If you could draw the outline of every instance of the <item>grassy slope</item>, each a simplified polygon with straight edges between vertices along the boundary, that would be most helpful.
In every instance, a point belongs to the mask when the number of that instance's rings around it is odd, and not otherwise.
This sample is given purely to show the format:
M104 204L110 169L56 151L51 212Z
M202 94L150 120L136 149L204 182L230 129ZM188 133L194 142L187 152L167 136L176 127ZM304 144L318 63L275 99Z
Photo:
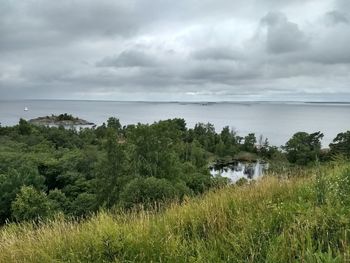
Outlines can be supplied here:
M114 215L102 212L83 223L59 221L48 223L35 229L30 224L20 225L9 225L0 231L0 262L284 262L343 262L349 259L350 248L349 244L350 214L349 206L340 202L335 190L338 176L345 169L343 165L331 169L327 168L327 182L316 183L315 175L291 180L279 180L273 177L268 177L255 184L238 187L231 187L211 192L200 198L191 199L183 205L173 205L163 213L142 213L122 215ZM323 193L320 199L319 192Z

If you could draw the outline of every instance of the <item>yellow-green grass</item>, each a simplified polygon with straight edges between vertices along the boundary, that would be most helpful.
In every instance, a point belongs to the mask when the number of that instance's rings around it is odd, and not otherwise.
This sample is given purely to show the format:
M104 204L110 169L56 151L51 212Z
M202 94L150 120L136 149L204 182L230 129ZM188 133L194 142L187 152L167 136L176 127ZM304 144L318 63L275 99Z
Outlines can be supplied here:
M29 223L17 225L11 224L0 229L0 262L284 262L346 262L349 258L350 248L349 244L350 218L349 206L339 201L333 186L347 165L343 164L321 169L327 178L325 197L325 202L317 203L318 186L315 173L310 170L308 176L296 176L290 180L269 176L255 183L238 187L228 187L210 192L203 196L189 199L181 204L173 204L162 212L148 212L122 213L102 212L82 222L58 219L35 226Z

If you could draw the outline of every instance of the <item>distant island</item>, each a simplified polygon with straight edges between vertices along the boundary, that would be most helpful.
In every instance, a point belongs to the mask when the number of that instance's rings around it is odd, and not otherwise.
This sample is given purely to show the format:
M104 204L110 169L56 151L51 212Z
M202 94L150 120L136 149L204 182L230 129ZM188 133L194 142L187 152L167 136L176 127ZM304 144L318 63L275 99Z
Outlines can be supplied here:
M95 125L94 123L78 118L66 113L63 114L47 116L41 117L36 118L29 120L29 123L39 125L55 125L59 126L60 125L64 126L81 125Z

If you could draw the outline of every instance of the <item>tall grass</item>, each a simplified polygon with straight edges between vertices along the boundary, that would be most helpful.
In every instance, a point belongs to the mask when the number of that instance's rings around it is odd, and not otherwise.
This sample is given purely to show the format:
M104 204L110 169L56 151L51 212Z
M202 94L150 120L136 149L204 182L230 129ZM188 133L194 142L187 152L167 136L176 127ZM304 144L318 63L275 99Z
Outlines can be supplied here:
M180 205L174 204L162 212L152 212L118 213L102 212L83 222L59 219L39 225L29 224L9 225L0 230L0 262L284 262L349 262L350 258L349 232L350 224L349 186L342 185L350 178L350 171L347 164L340 163L322 169L322 183L317 180L316 172L310 170L308 176L298 176L294 178L284 179L268 176L258 182L238 187L230 187L210 192L203 197L190 199ZM320 187L323 191L321 197L318 192Z

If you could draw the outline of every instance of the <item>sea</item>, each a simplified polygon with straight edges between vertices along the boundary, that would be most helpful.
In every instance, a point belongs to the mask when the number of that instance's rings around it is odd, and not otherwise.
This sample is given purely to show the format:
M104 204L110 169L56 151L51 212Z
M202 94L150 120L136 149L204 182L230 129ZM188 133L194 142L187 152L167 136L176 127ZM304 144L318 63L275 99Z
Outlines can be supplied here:
M350 130L350 103L326 103L304 102L131 102L109 101L37 100L10 100L0 101L0 120L1 126L11 126L17 124L20 118L28 120L33 118L55 114L67 113L94 123L99 126L110 117L120 118L122 125L142 123L150 123L171 118L182 118L186 120L187 127L192 128L197 123L212 123L218 133L227 125L238 133L241 137L254 132L257 137L268 138L271 145L280 146L285 144L294 133L301 131L310 133L320 131L324 134L322 146L327 148L338 133Z

